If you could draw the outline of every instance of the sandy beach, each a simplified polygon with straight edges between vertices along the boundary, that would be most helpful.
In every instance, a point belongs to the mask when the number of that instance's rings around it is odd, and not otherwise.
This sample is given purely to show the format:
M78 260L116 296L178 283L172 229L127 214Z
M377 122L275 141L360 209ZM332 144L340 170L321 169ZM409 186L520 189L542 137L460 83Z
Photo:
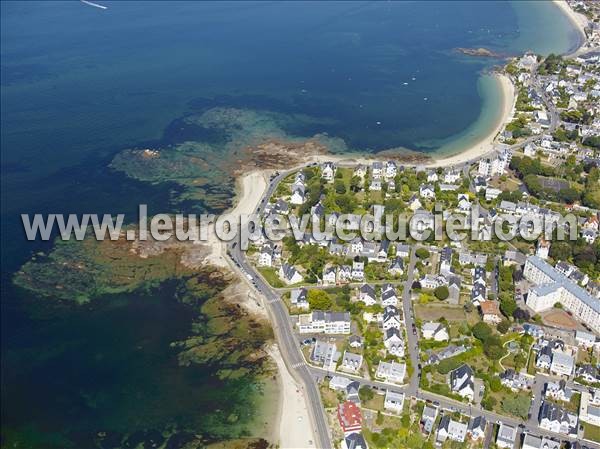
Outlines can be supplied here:
M436 156L435 153L430 159L426 159L421 163L408 161L407 164L428 167L446 167L462 164L473 160L492 151L496 137L513 118L515 111L516 96L515 87L510 78L504 74L497 73L493 75L498 82L501 96L501 107L502 112L497 120L495 125L487 134L480 137L474 144L456 151L457 154ZM388 156L376 153L372 154L327 154L311 155L305 158L302 163L294 167L286 167L286 170L298 168L310 163L320 163L331 161L338 163L370 165L374 161L388 160ZM417 156L420 154L413 151L412 156Z
M275 344L266 349L268 354L274 359L278 369L278 384L280 389L277 418L278 422L273 424L273 434L282 449L294 449L314 447L314 434L302 388L294 379L284 363L278 346ZM237 179L237 195L234 206L223 215L238 217L244 214L248 215L254 212L267 189L269 176L272 170L254 170L243 175ZM229 287L228 296L232 301L240 304L253 314L268 319L267 313L261 296L245 281L245 277L239 274L241 281ZM209 252L205 260L211 264L237 271L226 254L226 243L218 239L212 226L208 236L208 241L200 244L208 246Z
M582 44L586 38L585 29L588 25L588 20L586 16L582 14L575 12L569 5L566 0L553 0L553 3L561 9L563 13L567 16L580 33L582 37Z
M431 167L445 167L462 164L473 160L493 150L496 137L513 118L515 110L516 97L515 86L507 75L503 74L494 74L499 83L501 91L501 108L502 112L495 126L487 135L483 136L474 144L469 147L465 148L455 155L447 156L437 159L425 165Z
M224 216L238 217L242 215L248 215L254 212L267 188L268 182L268 171L256 170L244 174L236 180L237 188L237 195L235 201L235 205L230 209L223 213ZM207 241L198 243L207 247L208 251L205 261L209 264L219 267L230 268L230 264L226 254L226 242L221 241L216 235L214 231L214 226L210 226Z
M266 350L277 364L279 372L278 380L280 388L279 419L279 447L282 449L307 449L315 446L311 424L305 397L301 386L296 382L287 369L276 344Z

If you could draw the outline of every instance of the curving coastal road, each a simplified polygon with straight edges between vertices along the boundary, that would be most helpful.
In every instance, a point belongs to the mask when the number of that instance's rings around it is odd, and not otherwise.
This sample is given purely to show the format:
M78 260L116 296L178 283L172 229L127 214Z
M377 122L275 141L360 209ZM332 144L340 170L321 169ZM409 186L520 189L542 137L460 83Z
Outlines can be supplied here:
M264 280L246 260L244 252L240 250L239 245L234 242L228 245L228 254L236 266L242 273L245 278L252 277L252 284L264 298L264 303L270 317L283 360L293 377L302 384L306 399L310 417L315 431L315 447L327 449L333 448L327 419L316 382L312 376L311 371L305 362L298 343L294 335L287 309L279 294L267 284ZM289 172L279 174L272 179L256 211L257 213L269 199L279 183Z

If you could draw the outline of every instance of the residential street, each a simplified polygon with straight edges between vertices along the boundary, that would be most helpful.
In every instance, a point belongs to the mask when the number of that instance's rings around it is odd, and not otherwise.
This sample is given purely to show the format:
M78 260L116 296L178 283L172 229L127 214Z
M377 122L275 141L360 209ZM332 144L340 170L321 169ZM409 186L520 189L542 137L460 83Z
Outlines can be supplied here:
M268 312L272 319L272 325L286 365L294 377L301 382L306 393L311 417L316 431L315 439L317 448L333 448L330 431L318 388L315 380L334 374L319 367L308 366L301 351L297 337L292 327L288 311L277 290L271 287L246 259L239 246L234 243L229 245L229 255L246 279L249 273L254 288L263 295ZM414 318L411 297L411 288L414 278L414 270L417 260L413 247L408 268L408 277L405 283L402 298L408 349L413 371L406 385L402 386L365 379L358 376L343 375L359 380L362 385L367 385L380 389L391 388L422 400L434 402L444 409L460 412L469 416L483 415L490 423L502 422L515 426L522 426L522 431L569 441L577 440L539 428L535 411L539 410L541 399L541 389L545 380L538 378L534 391L535 396L532 407L532 415L526 423L514 418L492 412L439 395L419 389L419 365L418 336L412 333ZM289 172L283 172L273 178L260 205L265 204L276 188L278 184ZM600 444L585 442L589 448L600 449Z

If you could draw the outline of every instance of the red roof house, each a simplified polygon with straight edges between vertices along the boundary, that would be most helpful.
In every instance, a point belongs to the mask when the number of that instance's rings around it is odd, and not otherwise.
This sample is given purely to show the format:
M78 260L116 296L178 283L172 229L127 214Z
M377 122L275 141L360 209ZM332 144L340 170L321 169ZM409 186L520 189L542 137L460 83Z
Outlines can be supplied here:
M352 432L360 431L362 427L362 418L360 409L354 402L346 401L338 406L338 418L341 426L345 433Z

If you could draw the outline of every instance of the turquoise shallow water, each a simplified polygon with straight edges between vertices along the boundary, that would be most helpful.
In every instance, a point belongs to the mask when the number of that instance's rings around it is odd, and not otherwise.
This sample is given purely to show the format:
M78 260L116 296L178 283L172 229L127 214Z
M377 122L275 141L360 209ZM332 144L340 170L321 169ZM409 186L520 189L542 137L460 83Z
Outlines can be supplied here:
M10 276L33 253L50 245L24 241L19 212L89 212L133 214L137 203L146 202L154 211L172 210L168 189L132 181L106 168L114 153L126 147L159 141L169 144L169 124L185 114L217 105L273 112L285 117L301 114L304 120L285 120L285 132L299 137L321 132L342 138L350 150L376 151L399 146L426 152L438 151L441 145L467 141L488 130L498 111L498 90L482 73L501 61L463 57L452 50L456 47L486 47L507 56L531 49L543 53L564 52L576 45L577 34L557 8L548 2L374 2L279 3L107 2L107 12L73 1L69 2L0 2L2 215L2 428L31 437L33 447L44 447L53 438L61 448L69 441L86 441L100 428L122 432L125 421L130 431L159 431L173 421L190 430L197 430L210 410L184 402L178 410L167 398L190 392L190 398L200 398L211 383L209 368L176 368L168 342L181 338L194 314L172 302L168 286L152 293L153 302L142 295L123 296L106 306L77 311L54 310L40 314L41 300L11 288ZM160 338L148 338L148 330L170 313L172 326L164 326ZM117 335L121 346L112 357L104 356ZM236 401L243 388L229 384L231 401ZM99 379L94 374L99 367L112 375ZM156 397L166 402L163 410L155 405ZM72 325L86 313L85 325ZM146 351L137 349L141 341L147 341ZM97 332L110 323L112 331Z

